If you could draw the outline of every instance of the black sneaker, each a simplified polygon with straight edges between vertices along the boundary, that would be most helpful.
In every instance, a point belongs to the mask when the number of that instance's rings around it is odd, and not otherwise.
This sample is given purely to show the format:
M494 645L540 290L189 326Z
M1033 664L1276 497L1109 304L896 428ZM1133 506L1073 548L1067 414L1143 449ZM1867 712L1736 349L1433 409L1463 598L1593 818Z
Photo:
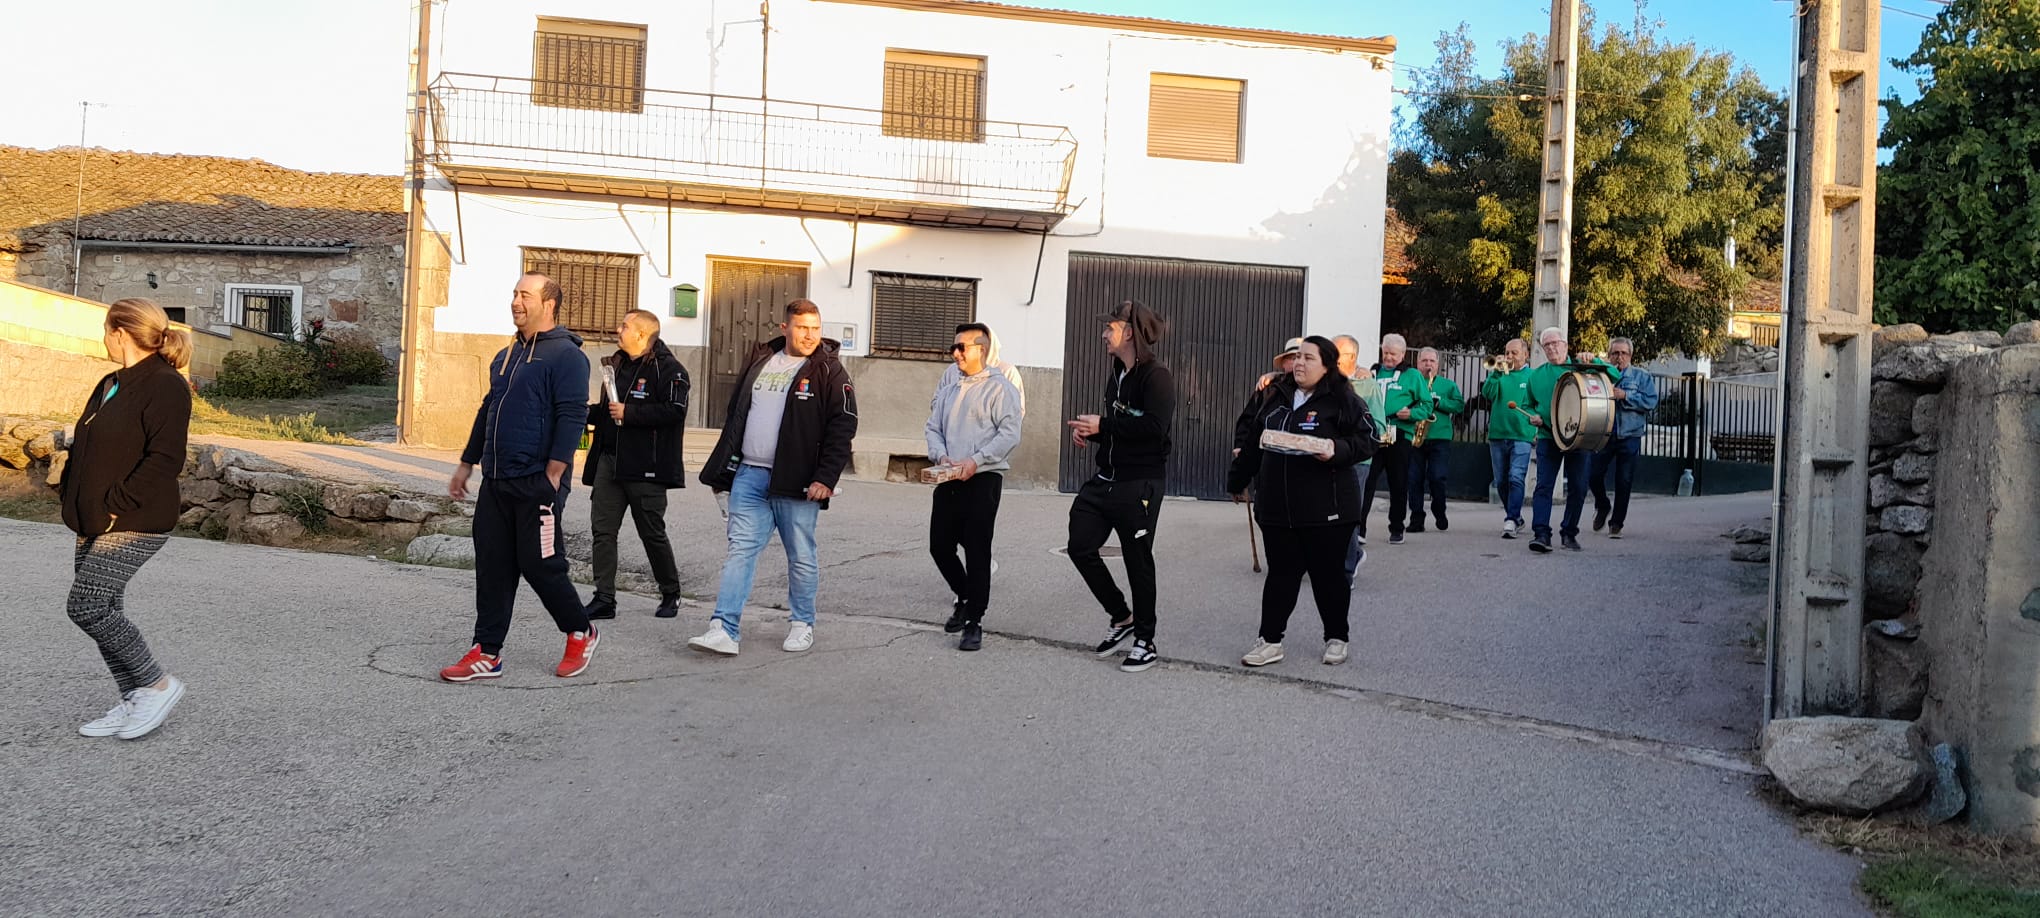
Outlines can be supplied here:
M677 596L663 597L654 614L657 618L672 618L677 617L681 603L681 597Z
M1609 527L1609 537L1612 539L1622 539L1622 535L1623 527L1619 525L1614 525Z
M1435 528L1440 532L1448 531L1449 525L1447 518L1444 515L1440 514L1435 516Z
M603 595L598 593L584 608L587 617L591 620L610 620L616 617L617 607L613 597Z
M1135 640L1132 648L1122 662L1120 667L1123 672L1141 672L1155 665L1159 659L1153 642L1144 638Z
M967 622L964 612L964 602L959 599L954 603L952 615L944 622L943 629L945 633L955 634L963 630Z
M1405 544L1404 534L1400 532L1391 533L1388 544L1392 545L1400 545Z
M1571 536L1562 536L1561 541L1561 547L1566 550L1575 552L1582 551L1582 547L1575 537Z
M1610 512L1605 509L1597 509L1593 518L1591 526L1592 530L1597 532L1603 530Z
M1134 628L1130 618L1125 624L1114 624L1110 626L1106 638L1095 649L1095 655L1099 657L1109 656L1120 648L1124 642L1133 636Z
M1411 521L1406 528L1405 532L1412 533L1423 533L1425 530L1425 525L1422 519L1418 518ZM1392 536L1392 545L1394 540Z
M961 628L962 636L957 647L961 651L970 652L977 651L981 648L982 640L982 627L976 622L968 622Z
M1529 547L1532 552L1539 553L1549 553L1553 550L1549 536L1537 536L1532 539Z

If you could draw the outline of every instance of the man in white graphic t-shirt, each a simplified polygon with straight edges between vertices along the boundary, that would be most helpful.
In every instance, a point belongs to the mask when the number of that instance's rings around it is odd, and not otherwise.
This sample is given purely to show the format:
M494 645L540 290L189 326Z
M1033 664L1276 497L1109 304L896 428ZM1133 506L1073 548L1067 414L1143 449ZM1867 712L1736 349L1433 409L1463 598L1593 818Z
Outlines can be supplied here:
M857 425L855 397L849 377L838 358L839 342L822 337L818 306L807 299L789 302L780 337L759 346L734 392L719 440L698 477L720 495L727 495L729 551L723 568L713 620L705 633L689 641L690 648L709 653L734 656L739 650L741 613L752 587L758 555L776 530L788 557L791 624L782 649L799 653L813 646L818 574L815 526L849 460Z

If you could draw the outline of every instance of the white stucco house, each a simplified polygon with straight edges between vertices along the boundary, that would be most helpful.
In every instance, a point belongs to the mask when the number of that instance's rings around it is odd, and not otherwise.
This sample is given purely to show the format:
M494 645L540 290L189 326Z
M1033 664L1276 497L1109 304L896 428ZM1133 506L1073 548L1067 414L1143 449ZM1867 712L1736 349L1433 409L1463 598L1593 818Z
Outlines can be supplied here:
M664 317L663 338L694 372L693 426L716 428L752 344L771 335L788 299L816 300L860 390L859 474L881 473L888 456L916 454L927 404L958 322L987 322L1027 381L1029 417L1013 480L1074 486L1089 460L1065 449L1060 420L1097 407L1106 366L1094 317L1127 297L1147 301L1171 320L1164 353L1181 387L1172 492L1218 497L1233 417L1248 385L1285 338L1300 333L1378 335L1394 41L1232 28L954 0L697 0L494 0L435 23L428 69L425 228L443 243L444 290L427 283L406 396L411 440L457 443L471 414L483 363L511 332L507 296L521 270L544 270L566 286L563 321L601 350L623 310L649 308Z

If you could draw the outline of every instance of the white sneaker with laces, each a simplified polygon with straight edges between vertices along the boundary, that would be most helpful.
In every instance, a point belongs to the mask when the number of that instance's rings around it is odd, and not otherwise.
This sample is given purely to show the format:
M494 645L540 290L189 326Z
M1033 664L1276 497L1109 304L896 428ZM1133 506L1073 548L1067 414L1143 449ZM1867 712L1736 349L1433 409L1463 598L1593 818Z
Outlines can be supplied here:
M162 724L184 693L184 684L172 675L166 688L159 690L146 687L137 689L130 693L128 701L130 712L127 724L115 735L124 740L138 739L152 732Z
M1348 641L1333 639L1327 641L1322 661L1326 665L1340 665L1347 661L1349 652Z
M110 709L104 716L80 726L79 734L89 737L106 737L116 735L127 727L131 714L131 706L128 696L123 696L122 700Z
M1278 643L1271 643L1264 640L1257 642L1256 646L1242 657L1242 663L1247 666L1254 667L1264 666L1281 661L1284 657L1282 645Z
M712 621L707 631L688 641L688 646L695 650L719 655L734 656L739 653L739 642L731 638L719 622Z
M1507 520L1504 525L1501 532L1502 537L1508 539L1513 539L1518 531L1516 523L1512 520Z
M788 635L781 646L783 650L789 652L804 652L811 648L814 642L813 627L805 623L796 622L791 625Z

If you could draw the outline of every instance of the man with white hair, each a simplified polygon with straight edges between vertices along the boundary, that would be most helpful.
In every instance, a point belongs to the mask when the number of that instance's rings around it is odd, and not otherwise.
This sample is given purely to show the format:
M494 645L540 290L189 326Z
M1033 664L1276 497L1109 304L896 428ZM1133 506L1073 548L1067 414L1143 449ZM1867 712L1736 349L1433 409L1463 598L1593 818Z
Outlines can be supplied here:
M1363 498L1359 538L1364 542L1367 516L1371 515L1372 502L1379 486L1385 482L1390 496L1389 519L1390 545L1403 544L1407 511L1408 477L1413 451L1409 441L1417 423L1432 415L1431 395L1420 371L1404 364L1408 346L1402 335L1390 333L1384 336L1379 347L1380 358L1372 373L1382 391L1383 409L1394 432L1394 440L1381 448L1368 478Z
M1610 538L1622 539L1636 468L1649 412L1656 407L1659 398L1654 378L1646 371L1634 365L1634 346L1630 339L1617 337L1608 342L1608 357L1619 375L1612 397L1616 402L1616 428L1606 447L1590 457L1588 477L1597 507L1591 528L1598 532L1606 525ZM1615 479L1615 494L1612 503L1606 491L1606 479L1612 466Z
M1576 538L1586 490L1586 452L1561 450L1553 438L1555 391L1560 378L1579 368L1568 363L1568 344L1565 332L1556 327L1547 327L1538 333L1538 343L1547 362L1532 371L1528 386L1528 403L1524 407L1535 415L1529 422L1538 429L1535 446L1537 481L1533 496L1533 538L1529 548L1536 553L1551 553L1553 487L1562 473L1566 482L1566 508L1559 530L1561 546L1568 551L1583 550Z

